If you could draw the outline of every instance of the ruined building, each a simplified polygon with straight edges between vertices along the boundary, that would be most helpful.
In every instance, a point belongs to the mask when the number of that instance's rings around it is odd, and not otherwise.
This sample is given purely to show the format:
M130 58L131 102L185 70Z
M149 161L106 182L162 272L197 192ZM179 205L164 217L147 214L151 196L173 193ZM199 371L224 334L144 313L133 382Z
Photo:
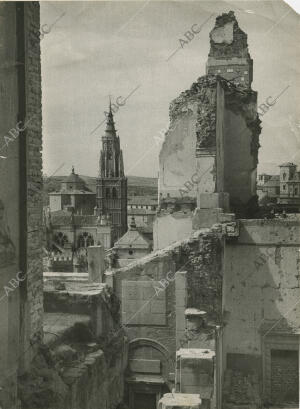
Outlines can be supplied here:
M247 34L241 30L235 17L233 12L230 12L217 17L214 29L210 32L210 50L206 67L206 74L210 74L219 75L226 79L238 84L251 88L251 84L253 79L253 61L250 56L248 49L247 38Z
M256 111L256 94L247 87L211 73L200 80L171 104L171 123L160 157L160 181L161 199L159 221L155 231L157 250L121 268L114 268L113 259L106 267L103 246L89 246L88 251L88 271L84 273L43 273L41 235L42 214L41 175L40 55L37 37L39 25L39 4L29 3L2 3L1 8L3 46L0 50L2 61L12 61L14 69L5 68L5 93L0 95L0 107L4 119L0 126L3 134L19 119L38 113L36 121L28 124L19 138L9 144L0 177L11 181L6 186L0 185L0 278L1 282L0 337L0 406L6 409L111 409L127 407L131 409L165 409L169 407L203 409L261 409L265 407L299 408L300 284L299 275L300 217L267 220L255 218L255 187L259 126ZM227 31L241 35L230 12L217 19L218 38L225 38L222 44L226 49L232 38ZM182 177L178 184L170 157L176 158L176 142L178 151L177 171ZM204 170L201 177L193 177L197 169ZM15 68L16 58L24 62ZM109 131L107 138L110 143L114 138ZM103 156L111 163L107 150ZM111 176L112 182L123 178Z
M211 206L235 212L239 216L252 217L257 209L256 182L260 127L260 120L257 113L257 93L251 89L252 73L252 61L249 55L247 44L247 36L239 27L234 14L230 12L217 17L215 28L210 32L211 46L207 66L207 75L201 77L187 90L183 92L170 104L170 124L159 156L159 176L160 214L156 222L156 227L160 241L153 248L161 248L169 243L163 238L166 224L171 210L173 214L172 231L175 238L180 238L179 230L188 235L192 221L192 210L196 207L205 209ZM237 76L244 69L242 78Z
M120 140L116 133L111 105L110 104L105 134L102 138L102 149L100 154L99 169L99 176L97 180L97 210L99 214L109 215L111 218L112 226L115 227L116 232L116 236L113 241L121 237L127 230L127 179L124 174L123 154L120 145Z

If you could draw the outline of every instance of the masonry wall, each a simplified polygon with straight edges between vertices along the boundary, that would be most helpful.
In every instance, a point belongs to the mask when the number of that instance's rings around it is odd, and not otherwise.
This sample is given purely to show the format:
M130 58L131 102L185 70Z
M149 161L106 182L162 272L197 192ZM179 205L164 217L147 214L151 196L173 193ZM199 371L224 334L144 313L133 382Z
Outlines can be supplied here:
M42 249L43 235L42 200L42 130L41 97L41 77L40 44L39 37L40 31L40 8L38 2L24 3L25 43L26 56L25 63L26 87L25 94L26 98L25 102L26 118L28 122L26 129L26 146L24 146L24 152L26 159L27 188L25 193L27 204L27 212L26 216L27 224L26 228L27 234L26 275L27 278L25 282L27 295L27 302L24 311L24 315L28 320L28 329L24 331L25 339L32 343L42 338L43 312L43 267L42 263L43 253ZM24 346L27 348L27 341ZM24 158L21 159L25 162Z
M44 343L39 345L35 353L29 370L19 378L18 390L22 409L96 409L115 409L122 402L124 395L124 375L128 361L128 343L123 331L118 328L119 316L118 304L113 294L105 284L89 282L86 274L72 275L49 273L45 274L44 315Z
M0 255L2 310L0 318L1 348L0 356L1 366L1 380L0 405L6 408L14 408L17 404L16 376L29 367L34 351L34 342L41 338L42 328L42 207L41 190L42 186L41 133L41 90L39 28L39 4L35 2L2 3L0 12L2 45L1 50L1 91L0 95L1 125L1 182L0 190L1 210L1 246Z
M0 131L0 175L0 294L0 407L10 407L16 404L16 384L19 348L18 341L19 337L20 303L19 291L15 290L16 284L11 285L9 281L15 279L19 269L19 202L19 147L18 140L13 137L17 134L9 134L10 129L14 128L18 120L18 80L15 65L15 58L17 50L16 25L16 8L14 3L1 2L0 7L0 35L1 39L0 58L0 110L1 114Z
M122 323L125 327L129 340L133 340L137 338L147 338L155 340L163 344L170 354L175 354L175 302L174 276L176 265L171 253L166 253L154 257L148 256L135 263L117 271L115 278L115 287L117 296L121 301ZM165 279L168 272L171 279L166 285L166 290L159 281Z
M222 293L222 233L212 230L204 229L196 232L186 239L154 253L124 268L117 270L113 275L114 290L121 301L121 308L123 317L122 324L130 341L135 342L147 339L153 349L164 349L169 359L175 361L175 352L178 346L187 347L188 339L185 335L184 309L189 307L198 308L206 312L207 322L194 336L194 348L215 348L214 335L215 325L220 323L222 307L221 299ZM148 349L143 348L139 353L138 359L149 359ZM162 373L164 381L172 388L170 384L171 375ZM185 277L181 279L178 275L177 271L185 271ZM175 371L173 363L173 376ZM178 319L180 314L182 320Z
M268 373L270 367L266 360L269 355L270 345L277 345L277 349L290 349L292 344L294 349L298 350L299 341L298 336L300 325L300 311L299 298L300 294L299 277L299 265L300 225L299 220L240 220L240 236L236 242L227 242L225 249L223 308L223 337L224 367L234 372L246 372L245 376L250 376L254 374L257 378L256 388L262 394L262 378L264 387L268 389ZM247 382L251 383L251 377Z

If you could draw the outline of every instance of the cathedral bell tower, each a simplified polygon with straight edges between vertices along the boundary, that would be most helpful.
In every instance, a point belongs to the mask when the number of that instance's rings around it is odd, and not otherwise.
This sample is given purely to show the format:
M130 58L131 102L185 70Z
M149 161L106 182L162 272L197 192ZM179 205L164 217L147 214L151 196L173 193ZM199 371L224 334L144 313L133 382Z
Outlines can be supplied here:
M99 170L99 175L97 181L97 210L99 215L105 215L110 217L113 229L115 232L115 237L113 237L113 243L126 233L127 229L127 179L124 174L123 156L122 151L120 148L120 141L119 136L117 136L112 112L110 103L106 126L105 134L102 138L102 149L100 153Z

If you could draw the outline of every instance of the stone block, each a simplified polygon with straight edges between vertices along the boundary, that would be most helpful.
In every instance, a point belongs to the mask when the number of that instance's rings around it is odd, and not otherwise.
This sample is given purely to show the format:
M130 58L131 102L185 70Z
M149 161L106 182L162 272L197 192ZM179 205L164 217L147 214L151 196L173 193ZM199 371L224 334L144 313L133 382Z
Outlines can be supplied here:
M92 282L97 282L102 283L103 281L103 277L105 270L105 263L104 259L105 257L104 250L103 246L89 246L88 249L88 267L89 281Z
M130 359L129 363L130 369L130 370L134 372L145 373L160 374L161 372L161 364L160 360L139 359Z
M195 409L200 409L201 405L201 399L199 394L195 394L175 393L166 393L160 400L158 405L158 409L172 409L175 407L179 409L183 409L187 407Z

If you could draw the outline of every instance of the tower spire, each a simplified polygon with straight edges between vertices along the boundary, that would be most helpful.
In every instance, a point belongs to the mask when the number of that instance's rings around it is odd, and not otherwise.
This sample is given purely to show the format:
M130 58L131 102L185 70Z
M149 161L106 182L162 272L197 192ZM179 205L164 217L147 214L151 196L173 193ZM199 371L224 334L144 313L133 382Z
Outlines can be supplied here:
M109 111L107 117L105 135L107 137L116 137L116 132L113 115L111 103L111 96L109 96Z

